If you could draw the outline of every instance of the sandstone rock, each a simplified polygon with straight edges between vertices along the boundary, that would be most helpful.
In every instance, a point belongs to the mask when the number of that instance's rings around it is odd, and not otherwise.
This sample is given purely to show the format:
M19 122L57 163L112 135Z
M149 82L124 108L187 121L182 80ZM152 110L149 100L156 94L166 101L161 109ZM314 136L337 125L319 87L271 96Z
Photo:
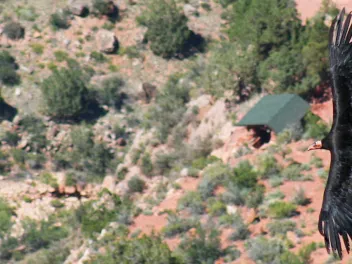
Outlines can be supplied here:
M255 209L251 208L245 215L245 222L249 224L252 223L253 223L253 222L257 217L257 213Z
M26 147L28 144L28 139L22 139L19 143L17 147L18 149L22 149L26 148Z
M79 0L70 0L68 4L69 8L69 9L73 15L80 16L84 17L85 16L89 14L89 8L85 1Z
M144 101L146 103L150 103L150 102L154 97L155 99L156 93L157 95L157 90L156 86L147 82L143 83L140 91L138 94L139 99Z
M21 89L20 88L16 88L15 91L15 96L18 97L21 95Z
M125 146L126 144L126 140L124 138L121 138L117 139L117 144L120 146Z
M63 130L61 130L57 135L55 139L59 142L62 143L65 138L67 134L67 131Z
M232 205L227 205L226 208L227 214L232 215L236 214L238 210L238 208L236 206Z
M76 191L76 187L74 186L65 186L64 189L64 193L67 194L74 194Z
M13 120L14 121L12 121L14 125L18 125L20 123L21 119L19 115L16 115Z
M54 139L58 134L59 132L59 127L56 125L55 125L51 127L50 126L47 132L47 138L50 140Z
M71 43L71 40L67 39L65 39L64 38L63 43L66 48L68 48Z
M180 176L183 177L187 177L189 172L188 168L183 168L180 173Z
M197 11L196 8L189 4L185 4L183 7L184 14L187 16L191 16L192 15Z
M104 29L102 29L98 31L96 39L97 43L96 42L99 51L106 53L113 53L117 50L118 46L118 40L114 33Z
M33 38L36 38L37 39L41 37L41 33L37 31L36 30L33 34Z
M107 189L111 192L113 192L115 188L116 184L116 181L114 177L112 176L106 176L103 181L102 186L102 188L106 188Z

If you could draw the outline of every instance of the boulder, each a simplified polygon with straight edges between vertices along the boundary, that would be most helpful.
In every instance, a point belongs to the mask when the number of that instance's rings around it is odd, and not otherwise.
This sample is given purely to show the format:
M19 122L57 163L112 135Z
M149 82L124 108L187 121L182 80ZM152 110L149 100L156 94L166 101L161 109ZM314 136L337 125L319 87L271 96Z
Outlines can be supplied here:
M102 184L102 188L106 188L107 189L111 192L113 192L116 186L116 181L114 177L112 176L106 176L104 179Z
M104 53L108 53L107 54L116 52L116 51L118 48L118 40L114 33L104 29L102 29L98 31L96 39L97 43L96 42L98 50Z
M64 189L64 193L66 194L70 194L68 195L73 194L76 192L76 187L74 186L65 186Z
M117 140L117 144L120 146L125 146L126 144L126 140L123 138L118 138Z
M193 15L197 10L196 8L189 4L185 4L183 7L184 14L188 17L189 16Z
M183 168L180 173L180 176L183 177L187 177L189 173L189 172L188 168Z
M148 103L156 96L157 92L157 87L150 83L146 82L142 84L142 90L139 94L139 98L145 102Z
M232 205L228 205L227 204L226 209L227 214L231 215L235 215L237 213L238 209L236 206Z

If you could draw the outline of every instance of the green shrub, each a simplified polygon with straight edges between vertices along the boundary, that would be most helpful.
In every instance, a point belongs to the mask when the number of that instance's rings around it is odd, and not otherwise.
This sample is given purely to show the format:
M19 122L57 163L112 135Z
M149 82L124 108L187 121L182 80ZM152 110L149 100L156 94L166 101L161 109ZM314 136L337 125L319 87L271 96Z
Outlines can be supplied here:
M147 176L152 176L153 172L153 164L149 153L145 153L142 158L141 161L141 169L144 175L145 174Z
M282 177L288 180L300 180L303 178L302 171L303 169L301 165L296 163L293 163L283 169L281 173Z
M144 148L142 147L135 149L132 150L131 155L131 159L132 163L136 165L139 162L142 152L143 154Z
M250 208L257 208L262 202L264 198L265 188L265 186L260 184L258 185L248 193L248 196L245 196L245 205Z
M123 138L127 136L126 130L125 127L120 126L120 125L121 124L117 123L113 126L112 131L115 135L116 140L117 139L120 138Z
M224 251L224 258L225 263L229 263L233 262L238 259L241 255L241 251L240 251L235 247L237 246L228 246Z
M295 194L294 198L293 199L293 203L297 204L298 205L304 206L308 205L311 201L310 199L306 197L305 192L303 188L300 188Z
M31 47L33 52L40 55L43 54L44 50L44 46L42 44L38 43L34 43L29 46Z
M211 199L214 197L212 197L207 200L207 208L208 208L207 212L212 216L220 216L226 213L226 206L221 200L215 199Z
M28 258L26 258L27 262L27 264L34 264L38 263L45 264L59 264L64 263L70 254L70 251L72 247L72 242L71 244L69 239L64 239L53 243L48 249L43 249Z
M219 235L218 231L214 229L210 228L206 229L201 227L197 227L195 236L186 236L181 242L178 248L177 253L182 259L184 263L192 263L196 264L207 263L213 263L224 253L221 249Z
M229 237L229 239L233 241L244 240L248 238L250 234L250 232L247 225L244 222L240 214L236 213L233 217L232 222L232 227L236 229L235 230Z
M204 87L205 91L218 98L222 96L225 91L231 91L237 96L239 101L243 101L247 97L243 94L249 92L257 82L256 73L258 65L257 58L258 55L256 51L249 47L241 48L238 43L227 42L223 41L214 47L210 55L209 62L205 65L201 62L193 66L194 71L197 78L196 79L199 86Z
M69 54L67 52L60 50L58 50L54 52L54 55L57 61L60 62L67 60L69 58Z
M303 120L304 124L304 133L303 137L307 139L308 138L319 139L323 138L328 134L329 130L329 129L325 122L318 116L309 111L305 116Z
M123 104L123 100L124 100L126 96L122 89L124 87L125 83L120 77L116 76L115 76L103 80L101 87L96 88L95 91L95 97L98 102L102 105L107 105L115 108L119 110L122 106Z
M105 15L109 16L110 20L115 21L118 17L118 8L114 5L113 1L103 0L93 0L93 13L95 13L97 15Z
M32 201L33 200L29 197L25 195L23 198L23 201L27 203L31 203Z
M317 168L323 168L324 164L323 166L323 162L322 159L314 155L313 155L310 161L310 164L315 166Z
M63 29L68 29L70 26L70 14L67 10L63 10L65 11L53 13L50 17L50 23L54 30Z
M13 212L12 208L10 207L6 201L2 198L0 198L0 238L2 239L4 236L10 229L12 225L11 217Z
M58 226L54 225L54 219L50 218L47 222L43 220L38 223L30 219L26 219L23 223L24 233L22 237L22 242L26 247L26 252L33 252L39 250L39 249L48 247L52 242L60 240L68 236L69 232L64 226Z
M23 165L25 163L26 159L26 151L25 151L21 149L13 149L12 152L12 156L14 160L17 164Z
M285 235L288 231L294 231L296 228L296 223L290 220L280 220L282 221L277 221L268 223L267 227L269 232L271 236L281 235Z
M234 184L240 188L250 188L250 189L255 187L257 183L257 179L258 177L252 165L247 161L242 161L234 168L233 172L233 176L231 176L230 181Z
M12 57L8 51L1 51L0 54L0 80L3 84L10 85L15 85L19 83L21 78L17 75L16 70L18 66L14 57Z
M53 188L57 188L58 186L57 180L56 179L53 175L48 172L43 172L39 175L39 179L42 183L52 186Z
M286 252L284 245L280 241L275 239L271 239L269 240L263 237L258 237L253 239L252 239L248 242L246 246L248 250L248 254L251 259L257 263L261 264L268 263L281 263L280 260L280 256L284 253Z
M113 30L115 28L115 24L109 21L105 23L104 23L102 27L104 29L109 30Z
M277 201L272 203L271 203L268 208L268 214L270 217L277 218L284 218L293 216L296 212L296 207L294 204L285 202L283 201Z
M16 146L20 139L19 135L17 134L19 133L14 132L6 131L4 137L1 139L11 146Z
M145 184L144 180L141 179L137 176L133 176L128 182L129 191L134 193L135 192L143 192L144 188L145 188Z
M178 8L175 1L171 0L153 0L147 7L147 9L143 15L143 18L138 19L148 28L145 37L151 44L150 45L151 50L157 55L167 58L177 55L184 52L191 36L191 32L187 25L188 19Z
M111 222L117 222L121 224L127 225L131 223L132 218L136 216L135 208L131 200L126 199L122 199L118 196L116 194L112 194L108 191L99 194L104 197L104 202L97 200L92 200L87 202L83 204L77 209L76 213L76 217L79 222L82 226L82 231L85 236L90 237L94 237L96 233L99 233L104 228ZM105 205L109 204L109 206Z
M45 112L50 116L61 119L73 119L77 118L86 111L89 99L88 96L88 90L85 83L82 79L82 72L76 68L70 68L68 69L64 68L60 70L54 70L51 76L47 78L42 82L41 89L43 94L43 98L45 106Z
M271 176L276 175L281 171L281 169L278 163L278 162L274 156L270 156L267 154L259 156L257 163L257 167L258 173L263 179L271 178Z
M36 14L35 9L33 6L25 7L26 6L21 6L16 9L16 13L19 19L20 19L33 22L34 21L35 21L38 16L38 14Z
M110 168L112 164L113 156L110 151L104 143L96 143L93 139L94 135L90 127L81 126L83 127L78 127L72 130L71 135L71 140L73 144L73 150L70 154L69 157L63 158L63 162L68 162L68 164L73 166L73 168L79 171L85 172L88 174L87 176L92 176L91 180L98 179L97 177L98 175L100 180L105 175L106 171Z
M169 214L167 220L168 218L168 224L164 227L162 231L165 235L167 237L173 237L177 235L182 234L186 232L193 227L197 226L197 222L191 219L187 219L178 217L176 214Z
M241 157L245 155L251 154L253 152L251 148L249 148L247 144L243 144L245 145L241 147L235 152L234 157L237 158Z
M310 256L312 252L313 252L318 249L318 245L314 242L311 243L307 245L306 245L299 250L298 254L302 260L302 263L307 263L311 262Z
M158 135L158 137L162 143L165 143L169 135L171 130L178 124L179 124L186 110L185 104L190 100L189 92L189 88L183 84L179 83L180 77L176 75L172 75L169 79L162 91L157 95L156 100L156 105L152 107L149 113L150 118L152 125L156 127Z
M11 164L8 160L9 156L8 154L0 150L0 172L1 174L5 174L11 170Z
M19 39L24 38L25 33L25 29L20 23L12 21L9 22L4 25L3 33L10 39L15 40Z
M134 238L130 239L126 235L117 239L107 247L107 252L98 255L88 262L90 264L111 263L115 263L118 259L118 263L125 264L138 264L142 263L147 264L182 264L182 262L175 257L165 242L159 237L154 235L148 236L144 235L139 238Z
M179 199L178 204L178 209L180 210L189 209L192 214L200 214L204 213L205 207L201 196L199 192L191 191L187 193L184 196Z
M204 169L207 165L213 163L220 160L216 157L215 156L211 156L207 157L202 156L202 157L196 159L192 161L192 168L194 168L200 170Z
M207 3L201 3L201 7L205 10L209 12L210 10L211 12L211 6Z
M221 184L230 173L229 168L221 163L217 163L209 167L204 171L202 180L201 181L198 186L198 190L201 195L202 199L206 200L208 198L212 196L213 196L215 188Z
M123 48L121 52L120 53L121 55L125 55L126 54L128 58L132 59L135 58L139 58L141 57L141 53L140 52L136 46L129 46L124 48Z
M52 207L53 206L55 208L61 208L65 206L66 205L59 200L55 199L56 200L52 200L50 203Z
M329 171L323 169L319 169L317 172L317 174L320 178L324 180L324 181L327 180L329 173Z
M100 53L102 52L93 51L92 53L91 51L90 58L93 60L98 63L103 63L107 61L107 59L104 54Z
M317 249L317 246L315 242L313 242L303 247L299 250L298 255L295 254L289 251L284 252L281 256L280 259L281 263L294 264L303 264L312 262L310 257L311 253Z
M101 177L100 178L104 177L107 170L115 169L116 168L111 168L114 155L110 152L110 149L104 144L106 143L95 143L93 149L91 149L91 152L89 158L90 159L88 163L86 166L85 170L91 172L97 176Z
M311 94L318 85L325 82L328 78L327 68L327 60L328 54L326 48L327 40L322 37L328 33L328 27L325 23L325 15L322 11L315 17L309 21L303 26L298 16L297 10L295 6L291 4L290 0L286 0L278 4L276 0L256 0L249 2L245 0L239 0L234 3L231 9L226 12L225 18L229 20L228 34L231 41L240 44L243 48L251 47L252 54L256 54L254 59L256 67L252 75L253 80L252 84L262 88L271 93L282 93L286 92L295 93L299 93L303 95ZM268 12L271 16L267 16Z
M283 184L284 180L283 178L278 175L277 175L273 177L269 180L269 182L271 186L271 187L275 188L273 187L277 187Z
M284 145L289 143L293 141L296 141L302 138L303 132L304 134L303 128L300 122L297 123L286 128L281 132L277 135L277 139L276 141L278 145Z
M65 186L76 186L77 182L76 175L72 172L68 173L65 176Z
M158 152L156 155L155 164L156 172L161 175L167 175L173 167L177 160L177 156L173 153L168 153Z
M13 253L18 246L19 244L19 242L17 238L11 237L10 236L2 240L2 242L0 246L0 260L10 260L13 254Z

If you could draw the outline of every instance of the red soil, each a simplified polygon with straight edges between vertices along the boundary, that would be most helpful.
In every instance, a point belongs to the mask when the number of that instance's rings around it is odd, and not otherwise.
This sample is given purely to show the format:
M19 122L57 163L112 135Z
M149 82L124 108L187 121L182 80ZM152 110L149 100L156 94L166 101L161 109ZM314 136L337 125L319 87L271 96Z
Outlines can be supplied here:
M301 18L304 22L308 18L313 17L318 10L319 10L322 0L296 0L297 8L301 16ZM335 2L338 8L342 8L345 7L347 12L352 10L352 1L348 0L336 0L332 2Z

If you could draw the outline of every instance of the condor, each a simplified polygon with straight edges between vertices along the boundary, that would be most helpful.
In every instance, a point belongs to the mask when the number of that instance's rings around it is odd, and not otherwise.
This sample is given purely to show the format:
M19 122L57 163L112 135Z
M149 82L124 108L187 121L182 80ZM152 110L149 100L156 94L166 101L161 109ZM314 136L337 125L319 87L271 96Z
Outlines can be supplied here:
M310 146L308 150L319 149L325 149L330 151L331 155L331 161L329 175L324 193L323 202L319 218L318 227L319 231L324 238L327 251L338 255L342 259L342 253L341 238L348 254L350 250L350 239L352 239L352 46L351 39L352 35L351 16L351 12L345 17L345 9L343 9L332 23L329 36L330 64L332 83L333 105L333 122L332 127L328 135L323 139Z

